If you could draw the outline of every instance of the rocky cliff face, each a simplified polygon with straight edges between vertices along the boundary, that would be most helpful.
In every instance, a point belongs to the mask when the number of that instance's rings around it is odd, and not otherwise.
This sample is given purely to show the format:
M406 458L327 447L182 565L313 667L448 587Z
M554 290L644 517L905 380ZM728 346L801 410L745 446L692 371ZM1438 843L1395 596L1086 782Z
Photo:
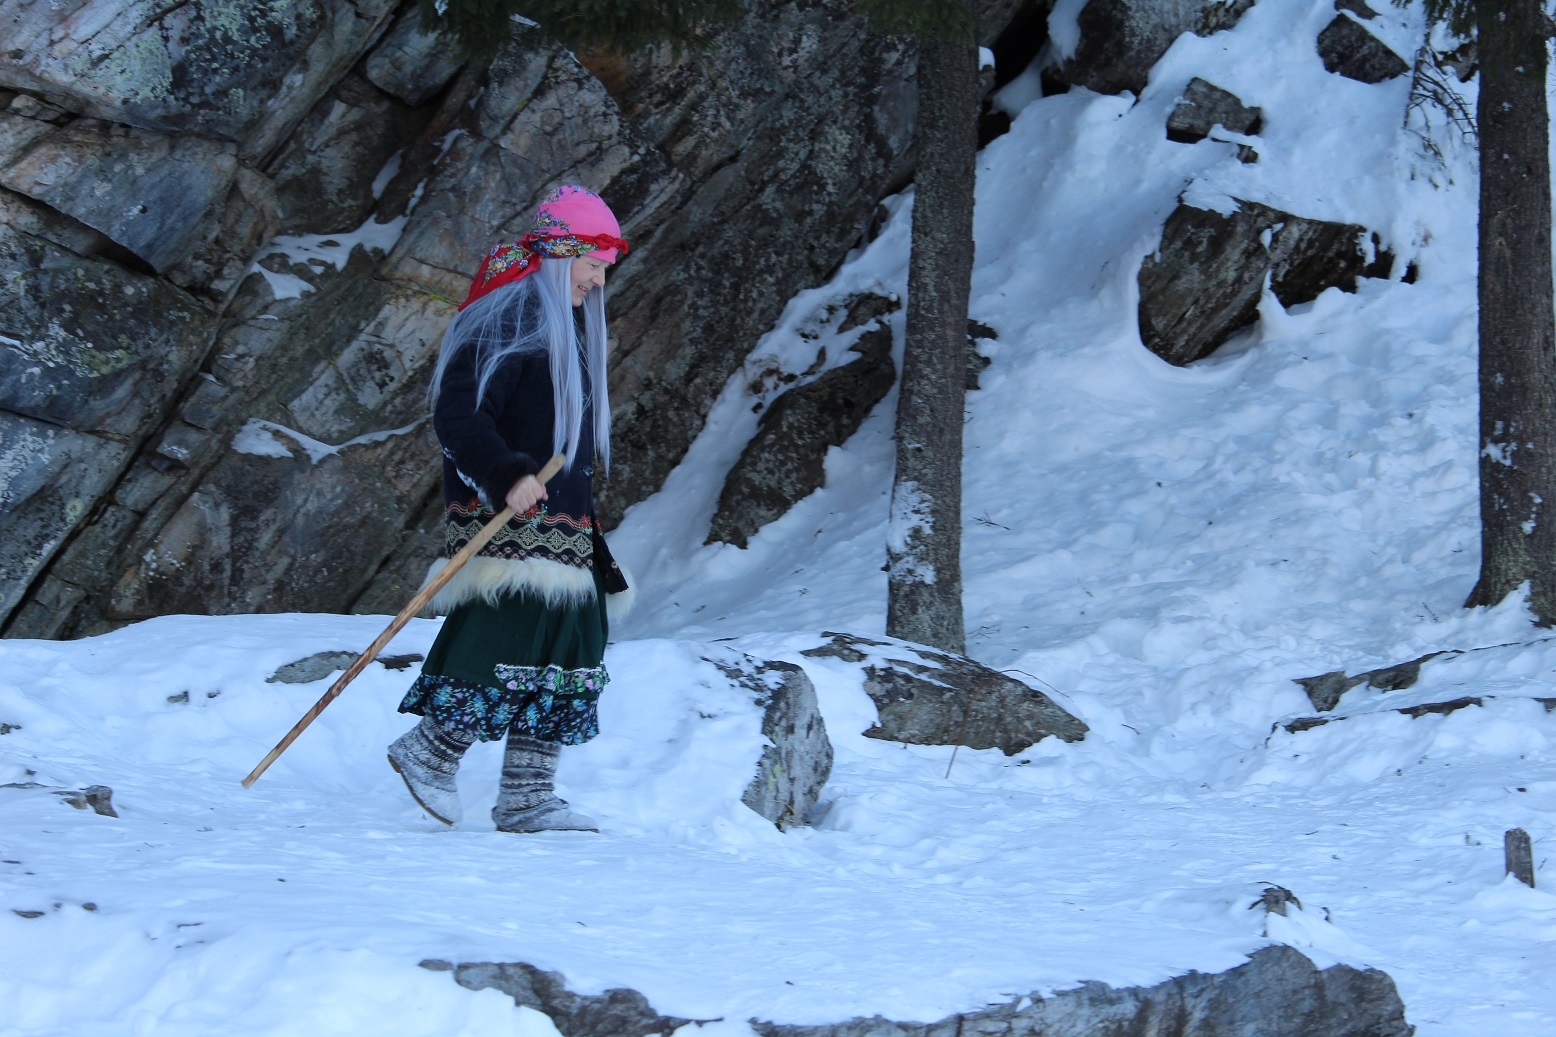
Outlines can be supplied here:
M417 31L413 6L389 0L202 0L172 7L143 0L0 0L0 627L7 636L77 636L165 612L394 610L433 552L437 467L423 396L441 332L487 247L523 229L537 198L559 181L588 184L611 201L635 247L613 276L615 468L600 500L607 522L654 489L690 444L716 392L793 293L822 280L866 228L878 199L911 176L915 65L911 48L869 32L841 0L754 0L746 17L696 54L580 57L520 36L486 71L464 67L444 43ZM1016 2L989 3L991 25L1007 22Z

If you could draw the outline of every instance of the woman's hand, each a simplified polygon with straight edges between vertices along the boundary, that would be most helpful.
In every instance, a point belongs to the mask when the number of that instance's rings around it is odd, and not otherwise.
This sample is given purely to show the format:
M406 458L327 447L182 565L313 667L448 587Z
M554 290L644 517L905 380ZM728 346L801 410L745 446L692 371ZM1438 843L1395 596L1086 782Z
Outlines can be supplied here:
M545 486L532 475L522 477L509 491L505 498L506 503L511 507L516 515L522 515L539 501L547 499L548 495Z

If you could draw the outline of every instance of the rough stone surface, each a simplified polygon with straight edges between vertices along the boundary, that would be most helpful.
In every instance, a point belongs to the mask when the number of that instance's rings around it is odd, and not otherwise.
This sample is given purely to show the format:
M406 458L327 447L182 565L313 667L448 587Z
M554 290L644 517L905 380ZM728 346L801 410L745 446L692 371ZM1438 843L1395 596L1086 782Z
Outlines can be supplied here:
M375 180L393 156L410 145L423 129L431 113L417 111L354 74L346 77L308 114L266 167L276 186L278 224L288 234L326 234L356 227L373 212Z
M92 119L80 119L58 126L0 112L0 122L9 123L0 133L23 146L10 148L0 155L0 184L42 202L112 238L160 272L165 272L203 243L199 238L208 211L225 199L238 169L234 146L197 138L153 133ZM17 122L32 123L31 127L14 127Z
M419 106L430 100L448 84L459 71L462 64L453 46L440 35L423 33L419 30L420 12L411 8L400 14L391 28L362 63L362 74L377 87L413 107Z
M1089 0L1076 18L1081 35L1075 53L1059 67L1045 71L1045 78L1051 86L1083 86L1101 93L1134 92L1137 96L1147 83L1151 69L1179 36L1188 31L1202 36L1233 27L1254 0Z
M24 791L42 791L58 796L63 802L79 810L90 810L99 815L117 818L119 816L112 803L113 788L103 785L93 785L75 789L50 787L36 782L3 783L0 788ZM1 725L8 730L19 729L19 726ZM33 914L17 912L25 917L38 917Z
M1234 200L1235 209L1226 214L1181 203L1168 218L1157 251L1146 257L1139 273L1139 323L1142 342L1165 361L1182 366L1209 355L1238 331L1257 322L1259 302L1267 277L1274 296L1286 307L1313 300L1330 286L1353 292L1358 276L1388 276L1393 258L1381 249L1375 235L1371 257L1365 247L1367 231L1361 226L1301 218L1257 203Z
M278 0L265 4L210 0L173 4L149 0L0 0L0 45L9 59L0 65L0 86L36 94L69 110L128 125L243 143L249 159L267 154L314 103L378 36L395 6L395 0Z
M581 59L520 35L487 70L460 68L444 46L415 32L411 7L388 0L282 0L257 6L205 0L171 6L143 0L0 0L0 86L8 103L0 113L0 229L58 251L57 261L132 284L135 299L92 300L110 331L141 297L156 297L164 313L135 331L166 354L134 393L144 412L111 435L56 424L0 402L0 631L9 636L81 636L162 612L396 610L424 573L435 515L437 463L423 396L442 330L486 249L522 229L536 201L559 180L588 183L621 213L634 249L611 277L616 456L597 505L607 524L656 488L689 446L722 386L796 291L820 283L871 223L879 200L911 175L915 56L908 45L866 32L847 0L753 0L742 22L719 29L703 52ZM25 391L71 402L59 369L45 365L43 383ZM984 6L996 33L1018 4L994 0ZM107 330L83 340L108 355L120 345ZM0 333L21 343L31 338L0 313ZM344 235L361 227L377 244L352 247Z
M0 224L0 531L0 615L13 609L62 543L83 524L112 486L139 443L152 432L180 383L190 378L210 336L211 316L198 301L163 281L73 253L42 237L19 230Z
M1352 688L1363 684L1380 691L1404 690L1415 685L1419 680L1421 668L1428 661L1441 657L1445 658L1465 654L1465 650L1443 650L1429 653L1409 661L1375 669L1348 676L1344 670L1337 670L1313 677L1293 679L1295 683L1303 687L1315 709L1326 711L1334 709L1341 697Z
M706 540L744 546L762 526L782 516L788 508L825 484L824 462L828 448L845 444L894 384L896 373L891 357L892 331L873 316L876 326L865 332L852 348L859 358L781 393L763 412L756 433L728 474ZM901 304L878 295L864 295L852 303L843 329L866 321L854 319L868 310L882 316L899 308Z
M349 651L327 651L314 654L281 666L270 676L265 679L267 683L305 684L320 680L336 672L342 672L355 662L360 653ZM374 660L389 669L398 670L407 668L413 663L422 661L423 656L415 654L391 656L379 656Z
M712 657L711 661L732 681L752 692L764 709L763 734L770 742L758 763L757 772L741 798L744 804L782 829L805 824L831 772L833 753L813 686L801 667L784 662Z
M1166 126L1167 138L1182 143L1194 143L1210 136L1212 130L1218 125L1235 134L1251 136L1257 135L1262 124L1261 108L1245 106L1236 95L1197 77L1190 81L1182 98L1170 114Z
M1317 49L1327 71L1369 84L1380 83L1409 72L1409 64L1357 21L1345 13L1339 13L1317 37Z
M906 642L869 639L855 635L828 632L829 644L805 651L806 656L838 658L863 665L864 688L878 708L879 722L863 733L870 737L915 744L942 745L958 744L977 749L996 747L1012 756L1051 734L1068 743L1084 739L1088 726L1056 705L1046 694L965 657Z
M1391 977L1379 970L1337 965L1321 970L1294 948L1276 944L1259 950L1244 964L1215 975L1193 972L1150 987L1114 988L1094 981L1044 998L1036 994L929 1023L896 1021L877 1016L824 1024L798 1025L749 1020L758 1037L1231 1037L1409 1037L1413 1032ZM620 987L595 996L568 992L564 975L523 964L479 963L457 964L427 959L421 967L451 972L456 982L470 990L495 989L511 996L516 1004L546 1013L564 1037L643 1037L648 1034L668 1035L692 1020L659 1015L641 993Z

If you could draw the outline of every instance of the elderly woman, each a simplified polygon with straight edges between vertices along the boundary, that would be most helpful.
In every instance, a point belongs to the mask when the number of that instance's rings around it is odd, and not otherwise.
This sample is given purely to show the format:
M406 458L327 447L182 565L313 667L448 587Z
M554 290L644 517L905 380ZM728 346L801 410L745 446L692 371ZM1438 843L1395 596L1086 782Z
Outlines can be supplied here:
M606 389L607 344L603 287L606 268L629 248L611 211L597 194L570 184L553 190L538 207L530 233L489 253L444 337L431 389L435 430L442 446L447 556L434 564L433 575L507 503L515 515L433 600L434 610L449 613L418 677L399 708L424 719L389 746L388 759L423 809L445 824L458 824L461 814L455 777L460 758L474 741L507 738L499 794L492 816L500 831L595 830L596 825L556 796L553 783L560 746L583 743L598 734L597 699L608 679L603 663L610 613L624 611L627 583L596 527L591 493L596 461L609 465L610 410ZM552 453L564 454L566 465L548 486L535 477Z

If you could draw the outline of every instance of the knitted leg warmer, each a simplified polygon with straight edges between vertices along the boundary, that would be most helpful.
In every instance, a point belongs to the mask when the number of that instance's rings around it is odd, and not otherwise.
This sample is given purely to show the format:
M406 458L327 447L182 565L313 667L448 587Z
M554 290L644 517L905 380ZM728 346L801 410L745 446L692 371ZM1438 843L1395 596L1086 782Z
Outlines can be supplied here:
M449 825L456 825L462 816L455 777L460 760L474 740L474 736L439 725L429 718L423 718L418 725L391 743L388 749L388 759L391 766L404 780L412 796L425 811L437 820Z
M524 833L556 830L577 831L598 831L596 822L573 811L566 802L555 795L554 778L561 745L527 737L510 730L507 737L498 798L491 814L498 831Z

